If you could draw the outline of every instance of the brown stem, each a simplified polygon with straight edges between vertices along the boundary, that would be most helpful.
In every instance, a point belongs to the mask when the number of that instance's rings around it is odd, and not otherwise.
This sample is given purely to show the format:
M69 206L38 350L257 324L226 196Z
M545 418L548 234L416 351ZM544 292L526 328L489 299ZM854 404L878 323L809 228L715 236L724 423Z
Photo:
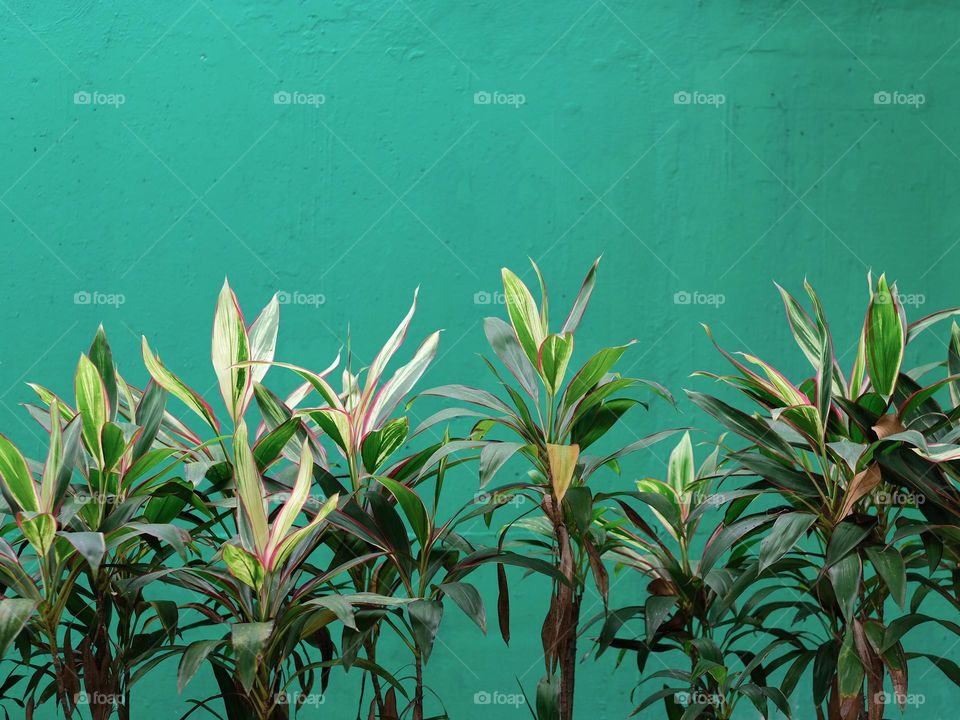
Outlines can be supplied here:
M414 700L413 715L413 720L423 720L423 668L421 654L417 652L415 661L416 673L416 692Z

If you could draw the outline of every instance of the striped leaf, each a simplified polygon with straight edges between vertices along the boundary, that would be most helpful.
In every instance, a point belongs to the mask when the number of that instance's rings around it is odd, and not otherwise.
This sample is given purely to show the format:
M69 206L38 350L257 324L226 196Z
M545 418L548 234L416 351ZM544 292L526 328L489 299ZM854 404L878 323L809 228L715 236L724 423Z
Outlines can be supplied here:
M546 328L543 324L536 303L528 289L516 275L506 268L501 271L508 314L521 347L532 364L538 366L538 351L546 336Z
M896 284L891 288L887 282L885 276L881 275L869 304L865 327L866 366L874 390L887 400L893 393L903 358L905 343L905 329L902 321L897 295Z
M109 402L104 384L95 366L86 355L81 355L76 374L75 382L76 404L81 417L83 439L88 450L102 468L104 462L101 433L109 417Z
M221 394L232 418L236 422L243 413L251 397L252 390L251 377L252 372L249 366L236 364L250 360L249 340L240 307L226 279L218 298L214 319L212 343L212 360Z

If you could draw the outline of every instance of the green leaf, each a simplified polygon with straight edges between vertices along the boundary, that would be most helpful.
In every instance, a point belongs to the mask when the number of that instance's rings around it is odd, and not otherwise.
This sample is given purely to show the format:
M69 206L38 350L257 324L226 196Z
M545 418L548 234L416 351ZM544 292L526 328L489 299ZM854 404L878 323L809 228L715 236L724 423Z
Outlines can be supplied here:
M102 467L104 462L101 436L101 432L109 417L109 403L104 384L95 366L86 355L81 355L78 365L75 381L76 402L82 421L82 435L88 450Z
M816 404L821 428L826 429L830 412L835 363L833 343L822 307L818 297L809 284L805 282L805 287L814 305L817 320L819 353L817 365L816 385L817 389Z
M248 435L246 424L241 420L237 425L234 437L234 462L235 480L239 497L238 510L245 519L250 532L250 538L258 556L264 557L269 539L269 534L262 482L252 453L248 444Z
M546 447L550 473L550 480L554 496L558 502L562 500L573 479L579 456L579 445L560 445L547 443Z
M425 665L431 653L443 613L443 603L438 600L430 600L420 599L407 604L406 607L413 634Z
M269 622L235 623L231 626L231 641L236 657L237 674L243 687L248 691L251 689L259 666L263 661L263 652L273 629L273 621Z
M420 345L411 361L398 369L390 379L381 388L374 397L363 424L364 431L368 431L381 425L403 399L413 388L425 372L435 356L438 347L440 331L433 333Z
M406 439L409 427L408 420L405 416L388 422L379 430L369 433L363 441L361 448L362 459L367 472L372 474L376 472L392 453L402 446Z
M501 270L507 311L520 345L527 357L534 366L538 366L538 351L546 336L547 330L543 325L537 306L531 294L527 288L517 276L507 268Z
M45 558L51 548L56 535L57 523L53 515L48 513L18 513L17 518L17 523L24 535L40 558Z
M854 617L854 607L859 593L862 571L861 559L858 554L853 553L848 555L828 568L827 572L844 617L852 624Z
M31 473L23 456L10 440L0 433L0 476L8 493L23 510L35 512L39 510L39 502L35 485Z
M860 544L860 543L871 531L871 526L864 526L851 522L843 522L837 525L829 542L826 555L826 564L831 565L839 561Z
M861 692L865 673L855 645L851 622L843 639L837 660L837 676L841 702L848 699L856 698Z
M189 408L208 423L215 432L220 433L219 424L208 404L163 365L159 358L153 354L145 337L142 337L142 353L145 365L149 373L157 384L182 401Z
M578 328L588 304L595 285L598 266L601 259L599 256L589 270L582 284L579 292L570 311L562 329L562 333L574 333Z
M884 275L881 275L869 304L865 328L867 370L874 389L887 400L893 393L903 358L905 343L905 329L902 324L895 284L891 289Z
M2 598L0 602L0 658L5 657L10 645L19 634L26 624L38 603L33 600L17 598Z
M279 302L278 297L275 293L271 300L251 325L249 329L249 352L250 360L261 364L254 365L251 369L252 381L258 383L262 381L274 358L279 325Z
M672 596L651 595L647 599L645 605L645 614L646 640L647 644L652 644L656 635L657 631L676 604L677 598Z
M163 420L168 392L155 382L150 382L144 392L136 409L136 422L141 428L141 432L134 445L133 452L133 459L139 459L151 449L159 431Z
M951 382L949 388L951 400L954 407L960 406L960 327L953 321L951 329L951 336L948 351L947 367L949 376L959 378Z
M669 458L668 469L668 483L676 492L679 497L683 497L686 492L692 487L696 476L693 453L689 432L685 432L677 446L673 449Z
M581 368L571 380L564 393L562 405L565 410L571 407L592 388L607 375L626 350L633 342L626 345L614 347L604 348L593 355Z
M759 573L781 558L792 549L801 536L816 522L817 516L810 513L798 512L792 512L779 515L773 525L770 532L762 541L760 546Z
M264 569L259 559L239 546L226 542L223 546L223 557L228 569L233 576L256 591L260 590L264 580Z
M230 415L235 422L243 414L252 392L250 367L236 365L251 359L250 355L249 340L242 315L236 298L226 279L218 297L214 319L212 342L212 362L218 381L220 391Z
M538 369L550 394L555 396L561 388L569 361L572 355L574 342L572 333L564 335L550 335L545 338L539 349L538 358Z
M450 597L463 611L469 618L474 621L485 635L487 631L487 621L483 601L476 587L471 584L463 582L448 582L440 584L440 589Z
M102 325L100 325L89 350L89 357L103 382L108 401L109 412L108 419L113 420L117 417L118 401L119 401L117 375L111 351Z
M771 522L771 518L764 515L745 518L725 527L713 536L708 543L701 558L699 572L702 577L710 571L723 554L740 541L742 537Z
M479 468L479 485L482 490L502 467L516 452L525 447L524 443L494 441L486 444L481 449Z
M560 716L560 686L557 678L547 677L542 677L538 683L536 691L536 720L559 720Z
M106 551L105 539L102 532L82 532L64 531L59 534L67 539L87 562L95 578Z
M430 539L430 524L425 505L417 493L406 486L389 477L381 476L374 476L377 482L381 483L396 499L408 520L421 546L426 547Z
M223 639L208 639L196 641L187 646L182 655L178 668L177 679L178 693L182 693L187 684L192 680L199 668L213 650L223 643Z
M691 391L686 391L687 395L695 404L730 430L742 436L764 448L788 460L793 460L795 453L787 442L772 428L763 422L711 396Z
M50 428L48 453L41 478L39 505L45 512L52 512L54 508L58 485L58 479L63 468L64 460L64 450L60 409L60 403L54 399L50 405Z
M882 578L895 602L903 609L905 605L907 584L905 565L900 552L895 548L891 547L883 548L867 546L865 550L878 575Z
M515 332L509 324L498 318L484 318L484 330L488 341L493 350L516 379L527 394L535 401L538 397L538 381L535 369L519 344Z

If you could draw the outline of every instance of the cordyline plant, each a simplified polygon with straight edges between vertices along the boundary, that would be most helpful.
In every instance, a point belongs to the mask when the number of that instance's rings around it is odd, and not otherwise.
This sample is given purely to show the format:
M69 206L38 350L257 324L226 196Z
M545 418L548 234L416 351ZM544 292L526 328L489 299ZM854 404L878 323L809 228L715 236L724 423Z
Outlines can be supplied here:
M411 654L413 691L408 694L392 675L371 673L370 715L388 720L408 715L417 720L424 718L425 686L423 669L430 656L443 614L443 597L448 597L485 632L487 619L478 589L463 578L485 562L506 562L538 568L526 558L475 546L455 532L458 525L476 514L470 502L446 520L437 516L447 461L442 449L444 438L410 454L400 453L410 433L407 416L392 417L397 407L404 402L435 356L440 333L429 334L410 360L384 381L385 371L407 335L416 307L415 303L367 369L353 373L349 356L339 392L326 379L326 375L283 363L307 382L284 403L264 390L256 394L267 414L303 419L311 433L334 444L328 457L339 456L314 472L322 492L345 499L331 516L325 543L334 554L332 565L345 568L349 580L336 586L347 593L337 597L352 608L342 634L339 662L348 668L355 664L379 668L377 648L385 629L394 632ZM300 408L314 389L320 397L321 406ZM427 483L432 483L428 497L418 491Z
M457 451L479 449L480 486L484 488L510 458L519 452L530 464L533 481L520 487L503 488L492 492L493 498L528 491L534 496L548 528L549 541L543 549L562 577L554 580L549 606L541 631L546 672L537 689L538 716L571 720L573 712L578 627L583 596L591 574L606 605L609 578L600 557L607 549L603 535L587 531L596 508L588 481L600 468L616 468L620 458L647 447L674 431L656 433L601 455L588 455L584 451L605 436L631 408L644 403L623 394L643 386L673 402L665 388L646 380L620 377L613 368L632 342L599 350L566 382L575 337L595 285L598 261L591 267L559 332L550 332L548 296L542 276L534 264L540 283L540 306L518 276L504 267L502 274L506 305L510 322L488 317L484 325L488 343L514 379L509 383L489 361L485 361L505 394L502 398L483 390L461 385L444 386L424 393L467 403L475 409L446 408L426 422L424 426L458 417L475 418L470 439L450 442L440 452L444 456ZM501 570L498 575L501 596L507 595L506 576Z
M899 638L922 618L909 614L890 621L888 598L905 607L908 567L924 565L926 553L931 570L940 562L938 532L951 508L956 512L956 490L945 471L960 454L948 440L955 435L955 416L942 412L933 397L955 377L920 386L917 372L902 371L905 348L920 332L957 311L944 311L908 325L895 288L882 275L871 287L871 295L852 371L844 376L818 296L806 285L814 311L810 316L790 294L781 289L792 333L816 374L796 385L771 365L747 353L737 357L720 350L738 373L732 376L712 376L744 394L754 406L750 415L711 395L687 392L696 404L750 444L732 453L732 461L759 480L749 487L776 505L745 517L751 497L734 501L717 535L735 541L762 535L759 558L740 580L744 585L771 579L781 589L767 598L772 607L795 607L795 623L809 619L819 625L820 635L798 632L788 674L796 676L813 663L813 698L819 716L832 719L881 718L884 713L884 678L888 676L902 709L907 693L907 657ZM920 488L919 512L886 499ZM754 611L766 615L762 601Z
M290 413L278 418L276 411L282 409L259 383L274 357L279 320L276 296L248 329L232 291L226 282L217 303L212 346L213 365L230 420L234 425L231 451L225 447L216 414L200 397L160 363L144 340L144 359L155 381L179 397L219 435L222 451L203 469L232 512L218 514L219 525L202 527L196 543L215 549L215 556L162 572L163 579L204 598L184 606L199 613L202 619L189 627L222 628L223 635L174 648L163 656L180 655L178 683L181 692L205 661L211 662L226 716L231 720L278 720L290 717L291 708L305 701L318 671L325 690L332 659L332 646L328 626L339 618L350 623L350 606L323 594L326 582L345 568L322 571L311 564L311 556L321 545L329 514L338 506L336 494L321 502L311 495L314 475L320 470L312 449L318 443L306 425ZM266 410L260 436L252 447L244 416L256 392ZM209 698L197 704L209 708ZM307 520L298 526L302 514Z
M740 701L751 702L763 717L770 717L770 705L790 717L787 695L797 678L787 677L780 688L769 680L768 660L796 631L764 624L772 609L746 603L737 611L733 607L744 573L753 560L744 542L722 563L734 537L715 533L696 558L700 526L711 522L715 513L730 501L757 495L753 490L717 492L718 481L727 475L721 466L719 443L704 463L697 469L690 437L686 433L670 455L666 482L648 477L637 482L637 492L611 493L623 513L619 519L607 514L599 518L609 536L622 543L607 555L621 568L638 572L648 579L646 603L611 610L606 616L598 641L598 656L610 647L635 653L639 673L644 674L651 654L663 654L663 667L678 650L688 658L687 668L659 670L645 675L644 681L661 680L681 683L651 692L638 704L635 714L662 700L669 719L731 718ZM639 618L645 633L634 633L631 626ZM652 513L658 522L651 524L644 519L645 510ZM666 533L666 537L655 530L657 523Z
M48 451L45 463L28 462L9 440L0 437L0 488L9 511L15 515L16 527L4 527L5 540L0 541L0 584L17 597L0 603L0 649L5 649L17 634L18 666L26 675L25 711L29 717L36 706L53 696L63 717L72 717L82 704L94 720L130 717L130 689L150 665L153 654L172 643L179 617L175 602L146 598L142 578L178 553L185 559L189 537L172 519L202 524L210 513L183 477L169 472L184 460L203 456L203 443L165 410L166 392L152 383L143 393L125 382L116 369L105 334L100 328L87 355L81 356L75 377L75 407L42 386L32 385L43 404L27 406L48 435Z

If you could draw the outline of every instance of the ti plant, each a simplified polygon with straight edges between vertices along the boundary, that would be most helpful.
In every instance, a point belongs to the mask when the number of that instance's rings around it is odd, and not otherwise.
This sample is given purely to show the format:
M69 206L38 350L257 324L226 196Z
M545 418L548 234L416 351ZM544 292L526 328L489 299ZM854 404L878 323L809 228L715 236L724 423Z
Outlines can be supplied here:
M690 436L686 432L669 457L667 481L647 478L638 481L636 493L612 493L622 514L614 520L609 514L601 518L608 536L620 542L608 555L622 571L637 571L648 580L646 602L609 611L598 639L598 656L610 647L635 653L638 670L644 674L652 653L666 669L646 674L644 681L665 680L681 684L651 692L634 711L639 712L662 700L670 720L705 718L728 720L741 700L752 703L763 717L769 717L770 703L789 717L790 709L785 692L771 683L765 664L770 654L781 648L790 632L781 628L764 626L765 615L748 603L735 611L732 604L751 559L745 544L723 561L731 546L732 534L712 534L697 558L700 526L711 522L717 511L730 501L754 495L752 491L717 492L717 482L727 474L720 467L720 444L697 470ZM679 651L688 658L688 667L673 669L666 664ZM632 631L633 621L640 620L645 633L641 636ZM643 516L650 511L658 522L650 524ZM655 530L658 523L665 533Z
M745 395L753 408L749 414L715 397L697 392L687 393L697 405L747 442L747 446L731 453L731 461L757 479L749 488L775 506L744 518L751 496L733 502L720 533L738 541L762 533L759 556L741 582L773 581L780 590L767 598L772 607L793 607L804 632L797 633L789 674L796 675L813 663L813 699L819 717L834 719L881 718L884 713L884 677L888 677L900 702L907 696L907 657L899 638L919 619L909 615L889 620L890 599L903 609L906 601L907 568L923 564L926 553L931 569L938 565L940 543L935 532L957 495L944 470L958 454L950 441L953 421L935 403L933 395L953 378L923 386L901 367L907 345L924 329L956 311L945 311L908 325L895 287L882 276L871 287L871 294L852 370L844 376L818 295L806 285L814 313L808 315L790 294L781 289L790 327L801 351L813 367L814 375L796 384L771 365L748 353L738 357L720 350L737 374L713 377ZM923 492L919 512L885 499L910 492ZM818 637L807 632L811 621L820 631ZM760 601L754 611L765 614Z
M195 542L214 551L214 555L162 573L164 580L191 592L203 600L185 605L201 617L188 628L211 628L224 634L170 649L163 657L179 655L178 687L182 691L206 661L211 664L228 720L278 720L290 717L291 708L312 700L310 689L318 672L325 690L333 660L328 625L342 618L349 623L349 606L323 596L324 583L341 571L339 567L320 572L312 563L312 555L321 545L328 517L339 503L336 494L320 502L312 493L314 474L320 471L311 446L317 443L303 422L289 413L279 420L273 411L279 408L259 384L273 359L279 322L278 303L275 297L248 329L230 285L225 284L216 305L212 348L213 366L228 414L233 423L232 450L227 450L215 412L153 355L144 339L144 358L154 379L180 399L218 433L218 451L202 469L202 475L214 483L209 494L219 494L222 500L208 503L217 510L215 522L196 528ZM256 390L264 397L268 408L256 443L252 446L245 416ZM196 703L209 708L210 699Z
M591 574L606 605L609 577L601 559L605 538L586 530L595 511L593 494L587 482L602 468L617 470L619 458L647 447L673 431L658 432L597 456L584 451L607 435L630 409L644 402L624 395L643 386L672 401L668 391L651 381L620 377L613 368L633 342L598 350L567 380L575 338L595 285L598 261L591 267L559 332L550 332L548 294L541 274L534 264L540 284L540 306L518 276L504 267L502 274L509 323L497 318L486 318L484 326L489 345L512 377L508 382L488 359L487 365L502 388L503 396L463 385L442 386L424 393L468 404L471 408L447 408L428 420L423 427L458 417L474 418L470 439L450 442L441 450L444 455L463 450L479 450L480 488L486 487L501 467L518 453L530 464L532 483L491 492L494 498L527 491L533 495L547 525L549 541L544 550L561 577L555 580L541 634L546 672L537 689L539 716L571 720L573 712L578 626L583 597ZM506 595L506 576L500 572L500 595Z
M262 391L256 394L266 412L302 419L313 436L328 439L333 445L330 463L314 471L323 492L344 497L339 509L331 515L326 544L334 553L332 564L346 568L347 579L336 587L347 591L340 598L354 609L343 629L339 661L345 666L379 667L378 646L385 630L394 632L411 654L413 691L408 693L391 675L371 673L372 698L368 710L371 715L389 720L405 716L420 720L424 717L425 693L424 667L430 656L443 614L443 597L450 597L485 633L486 617L478 589L463 579L483 562L512 562L530 567L527 559L476 547L455 531L460 523L475 516L470 502L448 519L437 516L448 461L442 448L444 437L410 454L400 453L410 433L407 416L392 417L397 407L404 402L435 356L440 333L431 333L409 361L384 382L384 373L406 336L416 308L415 303L365 371L354 373L348 360L339 392L319 373L281 363L307 381L305 386L284 403ZM298 408L315 389L323 405Z
M175 602L150 599L144 592L150 573L177 553L186 560L189 535L171 522L176 516L187 522L201 522L209 512L183 477L170 472L186 460L202 455L203 444L165 410L166 393L153 383L143 392L126 383L117 371L102 327L87 354L80 357L75 379L75 408L43 386L32 385L43 404L27 406L47 434L48 451L45 463L28 462L9 440L0 437L0 470L3 498L17 521L17 530L0 543L0 582L19 598L2 601L4 649L24 624L27 629L15 640L24 668L32 671L27 680L25 707L29 716L36 705L54 696L63 716L71 718L82 704L94 720L130 717L130 688L152 664L152 655L172 642L179 621Z

